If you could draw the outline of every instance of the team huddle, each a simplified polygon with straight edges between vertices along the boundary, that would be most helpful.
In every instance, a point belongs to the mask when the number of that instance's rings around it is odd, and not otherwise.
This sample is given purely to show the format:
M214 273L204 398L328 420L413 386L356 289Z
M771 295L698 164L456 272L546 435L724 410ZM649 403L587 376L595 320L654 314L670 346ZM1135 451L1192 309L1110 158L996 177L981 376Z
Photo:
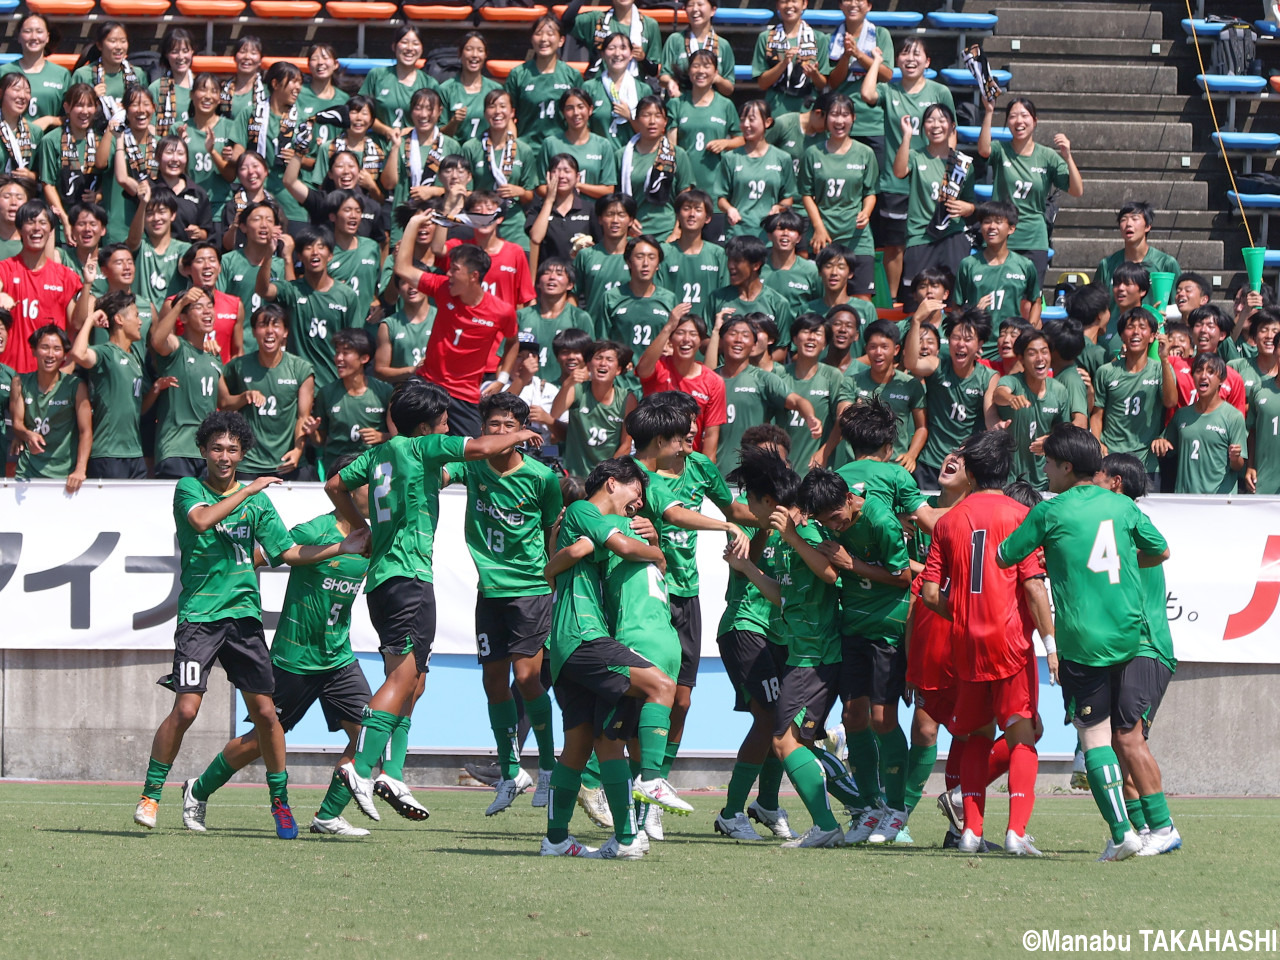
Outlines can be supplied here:
M179 480L173 498L183 571L173 672L160 682L176 692L174 707L157 732L135 822L155 827L161 790L217 660L244 697L254 730L229 742L201 775L183 784L183 823L204 832L210 796L238 770L262 756L278 836L297 837L285 771L285 735L318 699L329 727L350 737L310 830L321 835L366 836L343 816L351 800L369 820L380 819L377 797L406 819L429 816L402 778L412 712L425 687L437 622L432 567L441 488L454 483L466 490L465 540L479 576L474 628L501 777L487 815L497 815L528 790L549 815L542 855L639 860L663 836L662 815L694 812L669 782L696 681L702 632L696 552L698 531L725 533L729 583L717 639L738 710L752 715L712 830L734 841L813 847L912 842L907 824L936 761L939 726L952 734L940 807L951 822L943 846L1039 856L1030 834L1042 722L1033 631L1038 633L1084 752L1088 783L1110 832L1103 861L1180 848L1146 737L1174 667L1160 564L1170 555L1166 542L1134 502L1148 489L1145 466L1132 455L1108 455L1088 430L1061 423L1042 442L1050 501L1025 482L1009 483L1016 443L1007 426L974 434L944 456L937 495L926 498L893 455L898 417L880 399L858 400L842 412L838 427L853 456L840 469L793 470L790 436L772 423L745 429L729 479L693 447L699 405L680 390L648 394L625 417L634 452L598 462L583 482L559 478L533 455L542 442L523 399L504 391L481 400L479 437L449 436L449 394L416 376L398 386L387 404L396 435L340 461L324 485L335 510L288 530L263 492L277 478L235 479L255 437L240 414L215 411L198 430L208 476ZM350 616L362 588L379 639L386 680L372 692L350 647ZM282 563L292 567L275 641L267 648L254 567ZM1004 843L983 839L986 786L1008 773L1010 808ZM578 842L569 830L576 806L613 833L598 850ZM784 772L813 822L796 836L778 796ZM520 766L519 707L538 743L537 780ZM827 722L838 699L848 755L828 735ZM909 739L898 722L898 702L915 704ZM564 733L558 757L552 736L557 706ZM709 499L724 519L703 513Z

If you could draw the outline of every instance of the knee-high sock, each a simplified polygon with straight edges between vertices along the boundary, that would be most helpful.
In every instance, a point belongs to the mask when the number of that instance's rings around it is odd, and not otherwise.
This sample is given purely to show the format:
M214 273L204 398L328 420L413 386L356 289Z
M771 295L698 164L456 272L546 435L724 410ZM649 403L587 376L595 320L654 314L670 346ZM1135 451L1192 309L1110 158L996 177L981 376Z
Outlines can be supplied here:
M879 748L879 762L881 781L884 787L886 803L892 810L905 810L905 785L908 754L908 743L904 732L900 727L896 726L886 734L876 736Z
M673 741L668 738L663 760L660 770L661 776L668 779L675 759L676 759L680 746L680 741Z
M1152 794L1140 797L1141 809L1147 825L1154 831L1166 828L1172 825L1172 820L1168 809L1166 797L1163 792Z
M1006 737L1002 735L993 742L988 761L988 786L1009 771L1011 751Z
M638 734L641 756L641 779L650 780L660 776L667 749L671 709L658 703L646 702L641 706L638 728Z
M358 744L358 750L354 760L355 773L364 779L370 777L374 767L382 758L393 729L400 718L395 714L387 712L370 710L364 718Z
M1123 796L1123 778L1117 756L1110 745L1088 749L1085 754L1086 775L1097 806L1108 825L1114 842L1119 844L1130 827Z
M953 790L960 785L961 770L967 741L952 738L944 770L945 784L947 791Z
M1035 802L1035 787L1038 770L1038 754L1034 746L1019 743L1010 750L1009 781L1009 815L1008 828L1020 837L1025 836L1026 830Z
M1142 803L1142 799L1140 798L1126 799L1125 804L1127 816L1136 831L1140 831L1147 825Z
M864 806L874 806L881 802L881 789L879 775L879 751L877 737L869 727L863 730L847 734L848 758L849 767Z
M166 778L172 767L171 763L163 763L150 757L143 789L142 795L154 800L159 801Z
M554 732L553 725L553 708L550 696L544 692L540 697L525 701L525 708L538 749L540 770L552 770L555 764Z
M341 816L352 797L351 793L345 782L335 771L316 816L326 820Z
M273 773L268 770L265 775L269 792L269 797L274 800L278 799L288 806L288 794L287 787L288 777L287 770Z
M761 808L774 811L780 807L779 790L785 771L784 763L771 753L760 769L757 796L757 802Z
M757 777L761 774L762 766L738 761L734 766L728 786L726 801L720 814L727 819L732 819L735 815L743 813L751 788Z
M192 794L198 800L205 801L234 775L235 771L226 760L224 755L221 751L209 765L192 786Z
M593 751L586 766L581 773L580 786L584 787L589 790L595 790L601 788L599 760Z
M393 779L404 781L404 765L406 760L411 722L410 716L399 717L393 728L384 753L382 765L382 772Z
M815 823L824 830L836 830L838 825L831 812L825 788L825 778L820 764L810 751L803 749L796 749L784 759L783 763L787 773Z
M502 777L507 780L514 780L519 773L520 761L517 743L518 710L514 700L508 700L498 703L489 703L488 714L497 749L498 764Z
M563 842L568 837L568 831L582 779L582 771L568 767L558 761L550 779L550 796L548 806L548 816L547 839L553 843Z
M621 844L629 844L636 838L637 822L633 807L631 771L625 759L601 761L601 780L613 819L615 836Z
M924 788L936 762L938 750L936 744L929 746L920 746L912 744L908 750L906 775L904 793L905 809L909 811L917 806L922 796Z
M992 740L975 734L969 737L961 769L961 787L963 794L964 818L964 827L978 836L982 835L989 756Z

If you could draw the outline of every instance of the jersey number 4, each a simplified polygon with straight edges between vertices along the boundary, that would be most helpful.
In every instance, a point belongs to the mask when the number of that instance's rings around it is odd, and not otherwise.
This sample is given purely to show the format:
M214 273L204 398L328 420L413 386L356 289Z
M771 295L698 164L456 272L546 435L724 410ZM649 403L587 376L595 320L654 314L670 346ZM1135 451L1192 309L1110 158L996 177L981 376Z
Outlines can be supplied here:
M1113 520L1108 519L1100 522L1093 546L1087 564L1089 570L1096 573L1107 573L1110 584L1120 583L1121 564L1116 542Z

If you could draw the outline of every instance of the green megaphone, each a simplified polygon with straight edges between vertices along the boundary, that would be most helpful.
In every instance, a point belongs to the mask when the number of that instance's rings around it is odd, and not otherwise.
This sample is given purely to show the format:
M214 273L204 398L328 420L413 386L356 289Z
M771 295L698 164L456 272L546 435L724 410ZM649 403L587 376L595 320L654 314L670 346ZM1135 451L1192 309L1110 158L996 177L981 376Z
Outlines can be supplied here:
M1154 271L1149 274L1150 286L1149 296L1153 303L1147 309L1153 313L1158 333L1164 333L1164 316L1176 277L1175 273L1160 271ZM1158 357L1158 344L1153 342L1149 349L1149 356L1154 359Z
M1242 251L1250 288L1254 292L1259 292L1261 288L1266 249L1261 247L1244 247Z

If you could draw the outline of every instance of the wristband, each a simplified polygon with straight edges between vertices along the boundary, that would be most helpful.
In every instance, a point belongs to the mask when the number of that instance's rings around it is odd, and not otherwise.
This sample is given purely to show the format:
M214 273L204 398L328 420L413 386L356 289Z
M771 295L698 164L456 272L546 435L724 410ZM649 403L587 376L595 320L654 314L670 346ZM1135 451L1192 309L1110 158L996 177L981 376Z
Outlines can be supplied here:
M1047 655L1056 655L1057 651L1056 642L1053 635L1042 636L1042 643L1045 649Z
M510 374L504 371L499 371L496 376L496 381L505 386L509 385L511 380Z

